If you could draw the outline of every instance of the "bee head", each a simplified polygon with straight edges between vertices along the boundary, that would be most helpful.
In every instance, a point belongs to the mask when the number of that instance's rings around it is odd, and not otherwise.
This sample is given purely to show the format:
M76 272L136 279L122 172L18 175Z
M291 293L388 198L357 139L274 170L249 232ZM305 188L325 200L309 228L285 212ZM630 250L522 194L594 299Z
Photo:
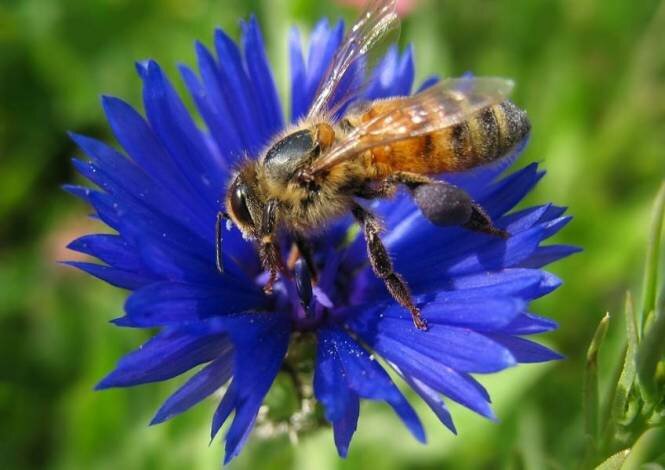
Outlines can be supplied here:
M232 221L240 230L246 239L256 239L258 236L258 231L264 209L264 205L261 200L258 193L256 173L253 165L248 165L240 170L229 186L227 191L225 203L228 216Z

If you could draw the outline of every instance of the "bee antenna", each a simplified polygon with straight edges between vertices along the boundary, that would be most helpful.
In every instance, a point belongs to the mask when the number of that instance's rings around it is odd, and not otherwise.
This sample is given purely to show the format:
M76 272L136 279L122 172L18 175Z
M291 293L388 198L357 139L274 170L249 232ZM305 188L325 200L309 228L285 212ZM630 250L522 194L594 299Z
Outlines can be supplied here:
M225 219L230 221L230 218L226 212L221 211L217 213L215 228L215 244L216 266L219 273L223 273L224 271L222 259L222 226Z

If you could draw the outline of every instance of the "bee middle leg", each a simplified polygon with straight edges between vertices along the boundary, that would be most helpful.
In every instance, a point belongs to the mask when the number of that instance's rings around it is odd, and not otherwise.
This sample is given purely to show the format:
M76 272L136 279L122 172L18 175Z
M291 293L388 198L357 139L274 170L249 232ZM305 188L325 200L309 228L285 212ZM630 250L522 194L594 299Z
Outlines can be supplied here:
M403 278L399 274L394 271L393 264L388 253L379 236L381 229L381 224L375 215L356 204L353 208L352 212L357 221L361 224L366 242L370 263L375 274L383 281L393 298L410 312L415 326L421 330L427 330L427 323L423 317L420 310L414 303L407 285Z
M313 251L311 243L305 238L297 234L287 260L287 267L289 271L293 271L297 261L301 256L306 264L312 278L312 281L316 284L318 277L317 269L314 260Z
M284 264L281 257L281 251L275 235L276 216L278 207L277 200L269 200L266 204L262 216L258 234L259 242L259 255L262 266L269 272L269 277L263 289L266 294L271 294L279 273L285 271Z

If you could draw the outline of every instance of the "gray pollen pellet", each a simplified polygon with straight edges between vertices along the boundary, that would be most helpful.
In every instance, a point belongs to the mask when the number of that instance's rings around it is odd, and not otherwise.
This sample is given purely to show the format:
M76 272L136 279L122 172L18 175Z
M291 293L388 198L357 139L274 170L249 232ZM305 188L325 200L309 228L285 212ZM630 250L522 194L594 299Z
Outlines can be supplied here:
M414 199L424 216L436 225L443 226L461 225L467 222L471 216L472 210L472 201L466 192L454 186L441 182L417 186L413 191Z

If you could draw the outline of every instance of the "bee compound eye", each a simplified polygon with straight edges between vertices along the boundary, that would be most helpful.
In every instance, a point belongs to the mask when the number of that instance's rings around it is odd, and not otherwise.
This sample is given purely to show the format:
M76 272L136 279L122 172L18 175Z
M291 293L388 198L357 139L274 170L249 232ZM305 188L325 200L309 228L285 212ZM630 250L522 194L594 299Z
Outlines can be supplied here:
M247 203L247 187L243 182L238 179L236 179L231 188L229 197L231 209L235 217L241 224L248 225L252 225L253 221Z

